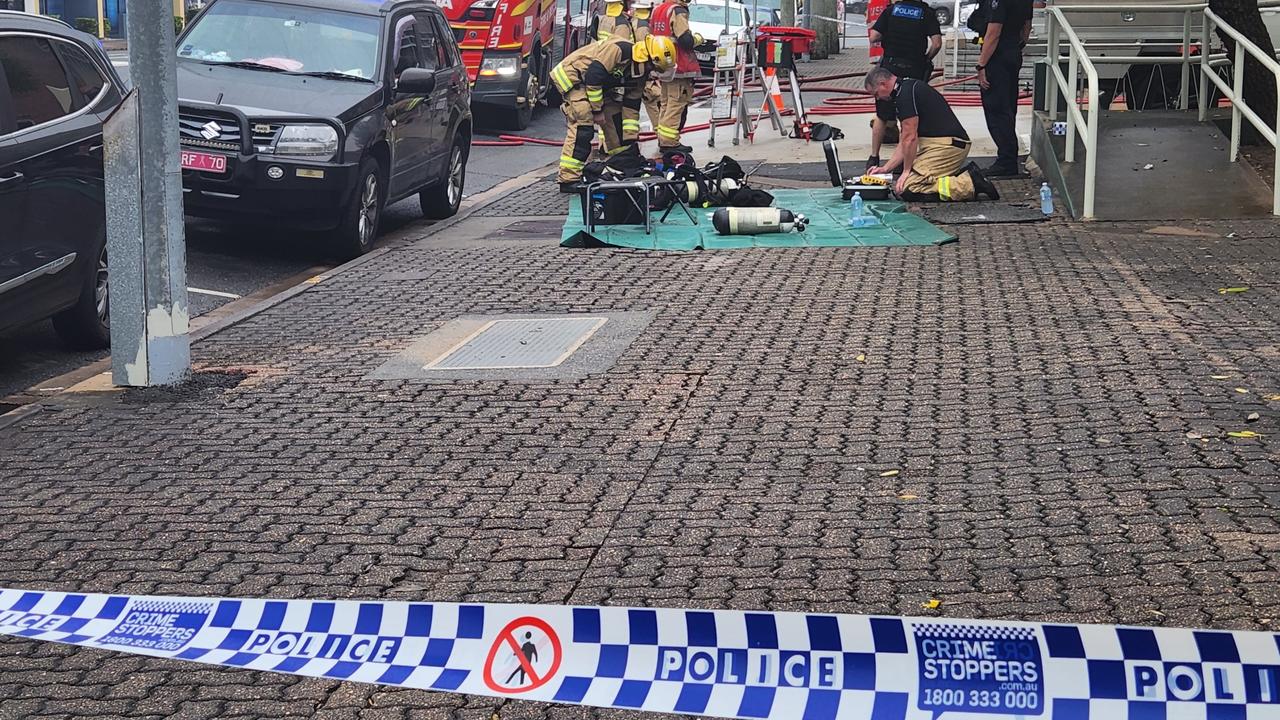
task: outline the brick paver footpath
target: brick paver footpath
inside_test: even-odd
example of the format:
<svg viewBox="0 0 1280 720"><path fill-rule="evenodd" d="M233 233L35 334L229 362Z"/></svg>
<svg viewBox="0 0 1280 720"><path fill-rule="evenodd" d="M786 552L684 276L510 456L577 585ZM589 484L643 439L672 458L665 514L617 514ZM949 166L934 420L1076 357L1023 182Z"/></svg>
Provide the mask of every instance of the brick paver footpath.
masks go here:
<svg viewBox="0 0 1280 720"><path fill-rule="evenodd" d="M347 270L194 346L201 374L181 388L65 398L0 433L0 585L64 590L185 595L606 604L869 613L1266 629L1280 622L1280 466L1280 232L1273 222L1192 225L1176 228L1065 223L956 226L961 242L943 247L803 249L670 253L559 248L558 221L516 216L484 212ZM255 718L624 718L638 715L422 692L222 669L4 638L0 640L0 717ZM371 380L369 375L446 322L472 315L635 312L649 320L607 370L569 379Z"/></svg>

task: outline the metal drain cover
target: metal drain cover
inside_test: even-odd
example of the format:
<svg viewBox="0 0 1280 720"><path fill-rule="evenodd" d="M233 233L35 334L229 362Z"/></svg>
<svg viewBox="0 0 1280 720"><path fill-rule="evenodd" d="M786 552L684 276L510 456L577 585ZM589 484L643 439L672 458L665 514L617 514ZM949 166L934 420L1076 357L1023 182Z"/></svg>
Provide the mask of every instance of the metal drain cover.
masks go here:
<svg viewBox="0 0 1280 720"><path fill-rule="evenodd" d="M490 321L469 337L432 362L424 366L424 370L473 370L490 369L545 368L559 366L608 321L605 317L508 319Z"/></svg>
<svg viewBox="0 0 1280 720"><path fill-rule="evenodd" d="M464 380L532 381L574 379L608 370L647 326L656 314L651 311L597 311L589 314L538 315L534 314L472 315L455 318L414 342L365 377L371 380L413 380L431 383Z"/></svg>

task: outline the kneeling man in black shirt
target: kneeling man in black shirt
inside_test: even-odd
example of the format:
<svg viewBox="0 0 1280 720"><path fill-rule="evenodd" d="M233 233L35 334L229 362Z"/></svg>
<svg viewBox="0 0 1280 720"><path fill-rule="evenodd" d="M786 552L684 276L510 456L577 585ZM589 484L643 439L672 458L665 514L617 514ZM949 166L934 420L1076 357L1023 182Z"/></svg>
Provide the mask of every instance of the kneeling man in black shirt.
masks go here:
<svg viewBox="0 0 1280 720"><path fill-rule="evenodd" d="M878 101L891 101L900 126L901 138L893 156L887 164L868 170L872 173L892 172L901 168L901 174L895 185L896 195L905 200L954 202L972 200L980 194L997 201L1000 196L995 187L981 172L975 163L966 163L971 145L968 134L942 95L925 81L909 78L898 78L887 68L877 68L870 71L865 78L865 88L874 94Z"/></svg>

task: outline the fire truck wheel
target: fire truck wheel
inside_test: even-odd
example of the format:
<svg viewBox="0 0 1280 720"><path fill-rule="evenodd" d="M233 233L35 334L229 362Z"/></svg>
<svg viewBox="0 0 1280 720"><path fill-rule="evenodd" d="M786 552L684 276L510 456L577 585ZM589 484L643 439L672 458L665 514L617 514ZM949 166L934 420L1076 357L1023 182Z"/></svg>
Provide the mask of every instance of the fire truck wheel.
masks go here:
<svg viewBox="0 0 1280 720"><path fill-rule="evenodd" d="M524 104L517 104L513 110L509 111L506 125L513 130L521 131L526 129L531 122L534 108L537 101L537 95L538 89L536 79L527 68L521 75L521 95L524 99Z"/></svg>

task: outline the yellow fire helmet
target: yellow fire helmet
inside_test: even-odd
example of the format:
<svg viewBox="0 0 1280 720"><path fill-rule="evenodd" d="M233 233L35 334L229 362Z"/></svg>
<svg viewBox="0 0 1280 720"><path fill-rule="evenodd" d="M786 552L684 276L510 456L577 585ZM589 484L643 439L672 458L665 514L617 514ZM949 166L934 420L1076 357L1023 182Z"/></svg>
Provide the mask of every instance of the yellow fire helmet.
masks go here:
<svg viewBox="0 0 1280 720"><path fill-rule="evenodd" d="M653 8L654 4L653 0L633 0L631 6L633 10L650 10Z"/></svg>
<svg viewBox="0 0 1280 720"><path fill-rule="evenodd" d="M624 2L621 0L611 1L605 3L605 15L611 17L618 17L623 13L624 7Z"/></svg>
<svg viewBox="0 0 1280 720"><path fill-rule="evenodd" d="M637 63L651 62L659 73L663 73L674 67L676 60L676 45L670 36L647 35L642 42L636 42L632 49L632 59Z"/></svg>

